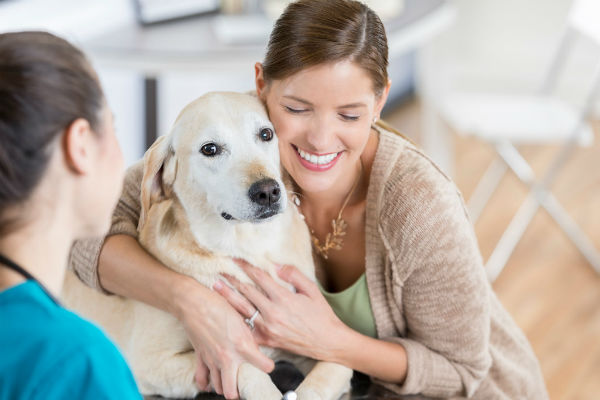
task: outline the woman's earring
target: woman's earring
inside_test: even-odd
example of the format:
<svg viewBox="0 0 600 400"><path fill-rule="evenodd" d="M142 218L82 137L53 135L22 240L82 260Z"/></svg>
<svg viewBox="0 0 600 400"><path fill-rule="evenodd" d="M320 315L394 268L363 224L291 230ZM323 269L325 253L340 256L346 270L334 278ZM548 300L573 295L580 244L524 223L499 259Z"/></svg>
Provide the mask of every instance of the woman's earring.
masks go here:
<svg viewBox="0 0 600 400"><path fill-rule="evenodd" d="M374 116L372 121L374 125L377 121L378 119L378 117L377 116Z"/></svg>

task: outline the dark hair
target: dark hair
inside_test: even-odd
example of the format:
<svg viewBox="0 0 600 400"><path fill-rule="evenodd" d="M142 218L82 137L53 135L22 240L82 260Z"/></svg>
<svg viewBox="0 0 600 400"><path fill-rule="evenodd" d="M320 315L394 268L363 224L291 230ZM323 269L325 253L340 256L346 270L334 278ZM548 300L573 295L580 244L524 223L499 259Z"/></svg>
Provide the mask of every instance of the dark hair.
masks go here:
<svg viewBox="0 0 600 400"><path fill-rule="evenodd" d="M378 16L367 6L357 1L349 0L300 0L290 4L276 22L270 37L263 67L263 74L266 81L286 78L304 68L321 64L346 60L353 61L367 72L373 81L373 89L378 96L382 93L388 82L387 66L388 62L388 46L384 27Z"/></svg>
<svg viewBox="0 0 600 400"><path fill-rule="evenodd" d="M26 201L43 176L52 153L53 144L76 119L83 118L87 120L94 131L98 132L104 100L104 96L96 75L83 53L66 41L51 34L43 32L17 32L0 34L0 235L6 234L18 220L5 215L6 209Z"/></svg>

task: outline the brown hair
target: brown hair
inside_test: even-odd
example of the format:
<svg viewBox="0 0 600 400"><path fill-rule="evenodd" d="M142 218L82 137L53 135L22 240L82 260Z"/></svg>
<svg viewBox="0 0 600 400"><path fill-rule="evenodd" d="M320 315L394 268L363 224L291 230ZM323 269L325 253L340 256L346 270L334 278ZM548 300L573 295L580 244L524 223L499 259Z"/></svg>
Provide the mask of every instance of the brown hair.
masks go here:
<svg viewBox="0 0 600 400"><path fill-rule="evenodd" d="M364 4L353 0L300 0L290 4L276 22L271 33L263 66L264 79L268 82L273 79L284 79L304 68L321 64L346 60L353 61L367 72L373 81L373 89L377 95L381 95L388 82L387 66L388 62L388 46L384 27L378 16Z"/></svg>
<svg viewBox="0 0 600 400"><path fill-rule="evenodd" d="M26 201L43 176L52 153L53 144L76 119L83 118L87 120L94 131L98 132L101 119L100 115L104 102L104 96L97 77L83 53L64 40L45 32L18 32L0 34L0 236L13 228L17 218L8 219L5 212L9 207Z"/></svg>

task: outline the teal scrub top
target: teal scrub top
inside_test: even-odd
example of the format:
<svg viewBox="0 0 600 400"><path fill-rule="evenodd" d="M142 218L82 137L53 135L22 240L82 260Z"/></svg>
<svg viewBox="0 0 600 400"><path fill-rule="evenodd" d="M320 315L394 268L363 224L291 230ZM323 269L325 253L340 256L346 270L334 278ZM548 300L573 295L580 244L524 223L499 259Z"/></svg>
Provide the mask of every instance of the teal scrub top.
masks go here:
<svg viewBox="0 0 600 400"><path fill-rule="evenodd" d="M74 314L53 301L35 281L27 281L0 292L0 400L13 399L142 399L133 376L124 359L115 346L98 327Z"/></svg>

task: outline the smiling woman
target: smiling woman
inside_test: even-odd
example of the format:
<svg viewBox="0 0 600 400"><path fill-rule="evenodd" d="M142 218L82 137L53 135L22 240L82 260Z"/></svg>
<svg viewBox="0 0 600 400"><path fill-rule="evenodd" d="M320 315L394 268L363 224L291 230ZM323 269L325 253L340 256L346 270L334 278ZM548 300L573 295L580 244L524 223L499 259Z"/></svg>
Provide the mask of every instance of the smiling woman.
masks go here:
<svg viewBox="0 0 600 400"><path fill-rule="evenodd" d="M292 265L279 268L279 276L297 289L294 294L243 261L239 265L260 289L230 279L237 292L221 282L214 287L226 300L166 268L146 254L135 240L139 206L140 171L130 171L120 205L115 212L112 234L105 242L83 243L73 249L73 266L89 283L115 293L130 296L175 314L183 323L200 359L196 380L203 388L211 381L215 390L229 398L236 397L236 368L246 359L265 370L273 367L257 354L257 344L276 347L319 360L342 364L369 375L375 381L401 394L420 394L433 397L512 398L548 398L538 363L523 333L500 304L486 279L477 244L459 192L449 178L418 148L377 121L390 89L387 71L387 42L383 25L375 13L360 2L351 0L301 0L291 3L274 25L264 62L255 64L257 94L266 106L278 140L281 163L292 180L298 205L312 231L319 283L311 282Z"/></svg>
<svg viewBox="0 0 600 400"><path fill-rule="evenodd" d="M256 88L259 96L265 103L279 139L281 162L295 183L300 208L313 235L313 243L320 269L320 291L291 265L281 269L281 277L297 288L298 294L282 296L268 277L257 274L251 266L242 266L262 292L232 282L242 296L221 284L219 290L245 317L260 312L254 323L262 342L318 359L341 363L367 374L398 393L443 397L466 396L477 398L547 398L537 360L522 333L506 313L487 284L475 239L459 193L452 182L423 154L410 143L376 123L389 91L386 36L380 20L370 9L355 1L300 0L289 5L273 28L264 63L256 65ZM527 372L516 372L518 365L528 365Z"/></svg>

